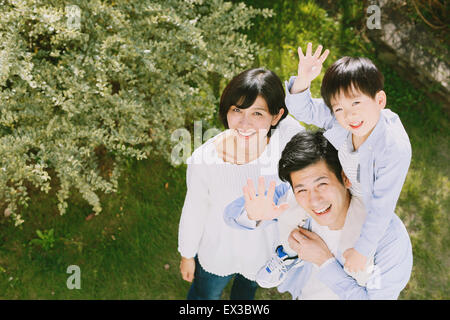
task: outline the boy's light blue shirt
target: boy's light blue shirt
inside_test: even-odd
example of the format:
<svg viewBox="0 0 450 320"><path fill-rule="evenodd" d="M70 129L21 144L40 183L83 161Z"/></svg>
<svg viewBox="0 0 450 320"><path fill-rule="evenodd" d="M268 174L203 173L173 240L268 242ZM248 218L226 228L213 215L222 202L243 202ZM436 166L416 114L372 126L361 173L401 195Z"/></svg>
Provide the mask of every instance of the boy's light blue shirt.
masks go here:
<svg viewBox="0 0 450 320"><path fill-rule="evenodd" d="M360 236L354 247L359 252L367 257L372 256L381 238L384 234L394 216L394 211L411 162L411 145L407 134L397 114L388 109L381 110L380 118L371 134L358 150L360 158L360 182L363 192L363 198L367 213L367 217L362 229ZM289 83L286 83L286 104L290 113L298 120L325 129L324 135L337 150L342 147L346 139L351 139L351 133L342 127L337 121L334 115L322 99L313 99L309 89L297 94L291 94L290 89L296 77L291 77Z"/></svg>
<svg viewBox="0 0 450 320"><path fill-rule="evenodd" d="M343 266L342 252L336 257L326 262L319 268L318 279L329 287L341 299L397 299L400 293L408 282L411 274L413 260L411 243L405 227L399 218L394 213L387 229L380 239L374 253L374 270L366 285L362 286L352 277L345 272ZM277 289L281 292L290 292L293 299L300 298L303 289L310 277L313 264L305 261L303 265L290 271L283 282ZM245 198L240 197L228 205L224 212L224 220L231 227L247 230L256 229L243 222L244 210ZM290 187L288 184L281 184L276 187L273 201L277 204ZM303 227L311 231L311 218L308 218ZM264 221L259 227L275 222L276 220Z"/></svg>

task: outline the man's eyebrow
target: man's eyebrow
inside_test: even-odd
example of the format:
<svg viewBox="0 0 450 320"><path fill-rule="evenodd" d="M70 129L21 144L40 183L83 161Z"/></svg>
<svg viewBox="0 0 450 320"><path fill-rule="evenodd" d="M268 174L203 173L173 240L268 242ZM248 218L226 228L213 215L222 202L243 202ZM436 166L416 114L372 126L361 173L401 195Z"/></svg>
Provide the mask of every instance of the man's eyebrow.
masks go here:
<svg viewBox="0 0 450 320"><path fill-rule="evenodd" d="M319 181L323 179L328 179L328 177L324 176L322 176L317 178L312 182L314 183ZM293 187L294 189L302 187L304 187L304 185L302 184L298 184Z"/></svg>

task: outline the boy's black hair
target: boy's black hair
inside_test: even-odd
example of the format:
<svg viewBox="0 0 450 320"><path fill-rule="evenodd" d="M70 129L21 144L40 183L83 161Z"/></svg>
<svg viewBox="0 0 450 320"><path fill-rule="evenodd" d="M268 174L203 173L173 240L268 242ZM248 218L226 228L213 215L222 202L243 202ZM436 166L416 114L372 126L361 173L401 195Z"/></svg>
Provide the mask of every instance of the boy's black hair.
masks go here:
<svg viewBox="0 0 450 320"><path fill-rule="evenodd" d="M282 108L284 112L278 123L288 115L288 111L285 102L285 92L280 78L272 71L261 68L256 68L247 70L237 75L228 83L221 96L219 108L219 116L226 129L229 129L227 118L227 114L231 106L235 106L241 109L245 109L251 106L258 96L262 96L267 103L270 115L277 115ZM272 126L271 129L277 128ZM270 130L268 134L270 137Z"/></svg>
<svg viewBox="0 0 450 320"><path fill-rule="evenodd" d="M334 147L323 135L323 131L319 130L317 131L306 131L300 132L293 136L291 140L286 145L282 153L278 166L279 177L282 181L289 182L292 187L291 173L303 169L320 161L324 161L329 169L333 172L340 183L344 184L342 176L342 167L339 160L337 151Z"/></svg>
<svg viewBox="0 0 450 320"><path fill-rule="evenodd" d="M346 56L333 63L327 70L323 78L321 88L321 94L324 101L328 107L332 110L331 100L341 93L343 93L347 96L350 96L354 90L358 90L360 92L369 96L373 99L378 92L384 88L384 77L382 74L370 59L362 57L350 57Z"/></svg>

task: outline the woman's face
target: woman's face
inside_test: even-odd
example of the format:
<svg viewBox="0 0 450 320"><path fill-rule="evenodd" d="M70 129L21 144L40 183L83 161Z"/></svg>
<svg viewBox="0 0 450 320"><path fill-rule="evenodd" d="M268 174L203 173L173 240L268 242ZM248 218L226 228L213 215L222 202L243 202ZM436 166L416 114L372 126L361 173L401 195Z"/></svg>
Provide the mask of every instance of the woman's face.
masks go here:
<svg viewBox="0 0 450 320"><path fill-rule="evenodd" d="M284 109L280 109L279 115L274 115L270 114L267 103L263 97L258 96L250 107L245 109L241 109L235 106L231 106L227 114L227 119L229 128L235 130L238 137L244 140L251 140L257 136L266 137L271 127L276 125L284 112Z"/></svg>

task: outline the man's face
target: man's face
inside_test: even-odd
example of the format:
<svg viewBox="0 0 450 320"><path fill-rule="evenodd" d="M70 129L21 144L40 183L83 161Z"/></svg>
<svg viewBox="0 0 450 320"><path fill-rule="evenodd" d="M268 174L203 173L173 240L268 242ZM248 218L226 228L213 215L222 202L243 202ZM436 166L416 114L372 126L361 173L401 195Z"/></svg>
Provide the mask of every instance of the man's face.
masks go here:
<svg viewBox="0 0 450 320"><path fill-rule="evenodd" d="M303 169L291 173L291 179L294 194L299 205L303 207L318 224L323 226L327 226L331 229L337 230L343 227L350 201L350 195L348 189L351 186L349 180L344 176L344 182L345 186L339 181L333 172L328 167L324 161L320 161Z"/></svg>

